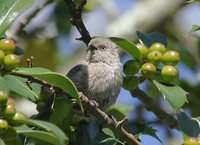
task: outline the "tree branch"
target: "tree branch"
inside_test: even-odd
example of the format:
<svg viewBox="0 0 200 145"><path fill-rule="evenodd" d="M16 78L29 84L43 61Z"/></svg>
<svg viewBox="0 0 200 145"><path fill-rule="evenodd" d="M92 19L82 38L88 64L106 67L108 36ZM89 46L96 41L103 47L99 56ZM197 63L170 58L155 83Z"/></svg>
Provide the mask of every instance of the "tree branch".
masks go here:
<svg viewBox="0 0 200 145"><path fill-rule="evenodd" d="M34 6L30 9L29 10L23 17L18 20L20 21L17 21L15 25L13 30L9 33L12 33L8 35L12 36L16 36L16 34L20 34L18 33L23 32L24 27L30 22L32 18L38 14L38 12L39 12L47 5L52 2L54 1L52 0L42 0L40 3L35 6Z"/></svg>
<svg viewBox="0 0 200 145"><path fill-rule="evenodd" d="M131 92L132 96L135 96L145 104L146 108L150 110L157 115L158 118L162 121L170 126L170 128L174 128L178 129L178 123L176 119L171 115L169 114L165 111L152 99L144 92L138 88L136 89L135 90Z"/></svg>
<svg viewBox="0 0 200 145"><path fill-rule="evenodd" d="M78 40L82 40L87 46L88 44L91 39L91 37L82 20L82 10L87 1L88 0L82 0L82 3L77 7L73 1L74 0L64 0L64 1L68 7L69 12L71 16L71 21L72 25L74 25L77 29L81 35L81 38L78 38Z"/></svg>
<svg viewBox="0 0 200 145"><path fill-rule="evenodd" d="M104 121L104 125L106 126L115 132L118 133L119 137L126 142L131 145L141 145L141 144L133 135L129 133L122 127L125 121L126 123L127 119L126 117L124 120L117 122L115 121L111 118L104 112L99 109L94 103L85 96L82 93L80 97L81 99L81 101L85 110L98 119L96 120L100 120ZM68 94L61 89L57 87L53 86L50 84L44 81L31 76L17 73L13 72L11 72L10 75L18 76L19 77L26 78L32 82L40 84L48 87L52 87L56 90L60 92L58 93L64 94L68 96Z"/></svg>

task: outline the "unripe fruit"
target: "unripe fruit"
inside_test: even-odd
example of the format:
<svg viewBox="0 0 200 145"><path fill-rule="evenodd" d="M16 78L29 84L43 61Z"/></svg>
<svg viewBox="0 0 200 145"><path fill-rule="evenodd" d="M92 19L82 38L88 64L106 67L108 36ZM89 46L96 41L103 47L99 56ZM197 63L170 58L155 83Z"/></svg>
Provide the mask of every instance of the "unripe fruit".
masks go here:
<svg viewBox="0 0 200 145"><path fill-rule="evenodd" d="M2 49L4 51L5 55L13 53L15 48L15 42L11 39L7 38L5 39L1 39L0 42L0 49Z"/></svg>
<svg viewBox="0 0 200 145"><path fill-rule="evenodd" d="M126 75L132 75L136 74L139 70L140 68L140 64L135 60L130 60L126 62L123 67L123 70Z"/></svg>
<svg viewBox="0 0 200 145"><path fill-rule="evenodd" d="M151 63L146 63L142 65L141 70L143 76L148 78L152 76L156 71L156 69L155 65L154 65Z"/></svg>
<svg viewBox="0 0 200 145"><path fill-rule="evenodd" d="M190 137L186 139L185 138L184 145L200 145L200 141L199 140L195 138Z"/></svg>
<svg viewBox="0 0 200 145"><path fill-rule="evenodd" d="M163 54L165 53L165 49L166 49L164 45L161 43L156 43L152 44L149 50L150 52L153 51L158 51Z"/></svg>
<svg viewBox="0 0 200 145"><path fill-rule="evenodd" d="M1 68L1 64L2 64L4 60L5 54L3 51L3 50L0 49L0 66Z"/></svg>
<svg viewBox="0 0 200 145"><path fill-rule="evenodd" d="M12 119L12 123L11 121L12 125L16 126L20 126L24 124L23 120L24 121L28 120L27 119L23 113L17 112L16 112L14 117Z"/></svg>
<svg viewBox="0 0 200 145"><path fill-rule="evenodd" d="M4 66L6 70L11 70L19 66L20 60L19 56L18 56L14 54L9 54L5 56L4 61Z"/></svg>
<svg viewBox="0 0 200 145"><path fill-rule="evenodd" d="M7 119L12 119L15 115L16 112L15 107L14 109L11 105L7 105L7 107L6 108L3 116Z"/></svg>
<svg viewBox="0 0 200 145"><path fill-rule="evenodd" d="M147 47L146 46L139 43L137 44L136 45L140 52L142 56L142 59L146 58L148 51Z"/></svg>
<svg viewBox="0 0 200 145"><path fill-rule="evenodd" d="M163 58L163 62L167 65L173 65L173 66L177 64L180 60L180 56L178 52L174 51L166 51L168 52L164 53Z"/></svg>
<svg viewBox="0 0 200 145"><path fill-rule="evenodd" d="M133 90L137 88L140 82L138 77L134 76L126 76L123 81L123 83L122 87L125 89L129 90Z"/></svg>
<svg viewBox="0 0 200 145"><path fill-rule="evenodd" d="M15 108L15 103L14 99L13 99L9 97L8 96L7 105L7 106L10 105L13 107L11 108Z"/></svg>
<svg viewBox="0 0 200 145"><path fill-rule="evenodd" d="M3 106L6 105L8 98L8 94L2 91L0 91L0 109L2 105Z"/></svg>
<svg viewBox="0 0 200 145"><path fill-rule="evenodd" d="M164 66L161 71L161 75L164 80L169 81L170 81L178 77L178 70L173 66L171 66L167 65L169 66Z"/></svg>
<svg viewBox="0 0 200 145"><path fill-rule="evenodd" d="M3 131L8 128L8 122L6 120L2 119L0 119L0 132Z"/></svg>
<svg viewBox="0 0 200 145"><path fill-rule="evenodd" d="M163 58L162 54L158 51L154 51L150 52L147 56L148 61L151 63L152 63L157 66L158 65L160 64Z"/></svg>

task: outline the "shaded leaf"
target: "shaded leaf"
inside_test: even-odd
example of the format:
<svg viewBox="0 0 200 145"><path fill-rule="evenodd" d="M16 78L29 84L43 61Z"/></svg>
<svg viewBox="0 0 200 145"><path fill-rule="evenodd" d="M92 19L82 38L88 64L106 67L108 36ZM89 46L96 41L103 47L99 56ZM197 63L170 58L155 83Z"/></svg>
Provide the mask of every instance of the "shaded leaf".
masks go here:
<svg viewBox="0 0 200 145"><path fill-rule="evenodd" d="M35 93L31 90L30 89L26 84L24 79L14 76L10 75L6 75L2 77L0 83L1 81L0 86L1 90L3 88L5 89L3 90L12 91L17 94L25 98L29 99L34 102L36 102L38 99L38 97L36 93Z"/></svg>
<svg viewBox="0 0 200 145"><path fill-rule="evenodd" d="M124 125L124 129L128 131L127 132L131 133L132 134L138 134L144 131L147 126L147 125L143 123L133 122L128 122L128 123Z"/></svg>
<svg viewBox="0 0 200 145"><path fill-rule="evenodd" d="M29 8L34 4L35 0L0 0L0 36L4 35L3 34L11 24L19 15L20 14Z"/></svg>
<svg viewBox="0 0 200 145"><path fill-rule="evenodd" d="M5 144L8 145L21 145L22 144L20 139L16 131L13 127L8 128L3 134L1 134L0 138L2 138Z"/></svg>
<svg viewBox="0 0 200 145"><path fill-rule="evenodd" d="M135 45L135 44L125 39L116 37L112 37L108 38L110 39L125 51L125 52L131 56L135 59L139 61L141 60L141 54L139 50Z"/></svg>
<svg viewBox="0 0 200 145"><path fill-rule="evenodd" d="M190 33L195 32L200 30L200 26L198 25L192 25L192 27L190 31L188 32Z"/></svg>
<svg viewBox="0 0 200 145"><path fill-rule="evenodd" d="M14 52L14 54L19 55L20 55L24 54L24 50L18 46L16 46Z"/></svg>
<svg viewBox="0 0 200 145"><path fill-rule="evenodd" d="M72 108L73 104L70 100L68 100L65 98L56 97L54 102L52 112L50 118L50 122L51 122L55 124L64 130L65 130L66 127L68 127L68 125L71 121L72 120L73 112ZM61 114L63 115L60 115Z"/></svg>
<svg viewBox="0 0 200 145"><path fill-rule="evenodd" d="M59 145L64 145L68 144L68 138L62 130L55 125L51 123L43 121L29 119L29 120L26 121L26 124L38 127L47 131L51 133L55 136L59 143Z"/></svg>
<svg viewBox="0 0 200 145"><path fill-rule="evenodd" d="M165 85L160 83L156 81L153 81L153 82L156 86L158 89L162 94L164 98L165 99L169 102L172 107L176 110L182 107L187 100L187 96L185 95L189 94L180 87L175 85Z"/></svg>
<svg viewBox="0 0 200 145"><path fill-rule="evenodd" d="M12 71L18 74L29 75L45 81L52 85L53 85L62 89L66 92L73 97L74 97L78 104L82 107L78 91L77 90L77 89L71 80L67 77L61 74L54 72L51 71L47 69L36 67L34 68L22 68Z"/></svg>
<svg viewBox="0 0 200 145"><path fill-rule="evenodd" d="M190 119L184 112L181 112L177 114L178 122L181 129L185 134L191 137L197 137L200 133L200 126L198 121L194 119Z"/></svg>
<svg viewBox="0 0 200 145"><path fill-rule="evenodd" d="M99 128L100 128L99 124L95 123L97 122L91 121L87 121L83 120L79 122L77 128L76 135L78 136L75 136L79 139L77 139L75 144L78 145L97 145L94 142L98 139L94 138L100 133Z"/></svg>
<svg viewBox="0 0 200 145"><path fill-rule="evenodd" d="M165 35L159 32L156 32L148 34L143 33L139 31L137 31L136 34L139 39L148 47L149 47L154 43L158 42L159 43L163 43L161 44L165 45L166 48L167 45L167 40L165 36L163 36Z"/></svg>
<svg viewBox="0 0 200 145"><path fill-rule="evenodd" d="M155 138L161 143L162 143L162 142L158 136L156 135L156 131L158 130L156 130L151 127L149 127L147 126L143 132L143 134L147 134Z"/></svg>

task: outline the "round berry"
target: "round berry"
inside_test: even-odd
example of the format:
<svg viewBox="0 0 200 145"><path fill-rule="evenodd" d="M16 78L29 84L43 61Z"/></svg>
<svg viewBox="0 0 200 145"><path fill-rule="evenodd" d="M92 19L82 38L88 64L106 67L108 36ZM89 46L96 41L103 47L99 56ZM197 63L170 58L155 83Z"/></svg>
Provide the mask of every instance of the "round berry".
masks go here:
<svg viewBox="0 0 200 145"><path fill-rule="evenodd" d="M158 51L154 51L150 52L147 56L148 61L151 63L152 63L157 66L158 65L162 62L163 57L161 53Z"/></svg>
<svg viewBox="0 0 200 145"><path fill-rule="evenodd" d="M161 75L164 80L169 81L170 81L178 77L178 70L173 66L166 65L168 66L164 66L161 71Z"/></svg>
<svg viewBox="0 0 200 145"><path fill-rule="evenodd" d="M163 58L163 62L167 65L173 65L173 66L177 64L180 60L180 56L178 52L174 51L168 51L164 53Z"/></svg>
<svg viewBox="0 0 200 145"><path fill-rule="evenodd" d="M9 97L8 98L7 103L7 107L9 105L13 107L11 108L15 108L15 103L14 99L13 99Z"/></svg>
<svg viewBox="0 0 200 145"><path fill-rule="evenodd" d="M1 132L8 128L8 122L6 120L2 119L0 119L0 132Z"/></svg>
<svg viewBox="0 0 200 145"><path fill-rule="evenodd" d="M166 49L164 45L161 43L155 43L153 44L152 44L149 50L150 52L153 51L158 51L163 54L164 54Z"/></svg>
<svg viewBox="0 0 200 145"><path fill-rule="evenodd" d="M1 65L2 64L4 60L5 54L3 51L3 50L0 49L0 67Z"/></svg>
<svg viewBox="0 0 200 145"><path fill-rule="evenodd" d="M16 111L14 107L13 109L13 106L9 105L8 104L6 108L3 116L7 119L12 119L15 115Z"/></svg>
<svg viewBox="0 0 200 145"><path fill-rule="evenodd" d="M15 42L11 39L7 38L5 39L1 39L0 42L0 49L2 49L4 51L5 55L13 53L15 48Z"/></svg>
<svg viewBox="0 0 200 145"><path fill-rule="evenodd" d="M9 54L5 56L4 61L4 66L6 70L11 70L19 66L20 60L19 56L18 56L14 54Z"/></svg>
<svg viewBox="0 0 200 145"><path fill-rule="evenodd" d="M132 75L136 74L139 70L140 68L140 64L135 60L130 60L126 62L123 67L123 70L126 75Z"/></svg>
<svg viewBox="0 0 200 145"><path fill-rule="evenodd" d="M137 44L136 45L140 52L142 56L142 59L146 58L148 51L147 47L146 46L139 43Z"/></svg>
<svg viewBox="0 0 200 145"><path fill-rule="evenodd" d="M154 73L155 75L156 69L156 68L154 64L150 63L146 63L142 65L141 70L143 76L148 78L152 76Z"/></svg>
<svg viewBox="0 0 200 145"><path fill-rule="evenodd" d="M18 112L17 111L12 119L12 123L11 121L12 125L16 126L20 126L24 124L24 121L28 120L27 119L23 113Z"/></svg>
<svg viewBox="0 0 200 145"><path fill-rule="evenodd" d="M126 76L123 81L123 83L122 87L125 89L129 90L133 90L137 88L140 82L138 77L134 76Z"/></svg>
<svg viewBox="0 0 200 145"><path fill-rule="evenodd" d="M6 105L8 98L8 94L2 91L0 91L0 106L2 106Z"/></svg>

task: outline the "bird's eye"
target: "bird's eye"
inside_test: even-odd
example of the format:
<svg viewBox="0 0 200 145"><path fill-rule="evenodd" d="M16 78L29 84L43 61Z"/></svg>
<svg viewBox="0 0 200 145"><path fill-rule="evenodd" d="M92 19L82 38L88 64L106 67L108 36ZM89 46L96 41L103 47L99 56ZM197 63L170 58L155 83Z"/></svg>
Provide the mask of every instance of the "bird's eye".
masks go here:
<svg viewBox="0 0 200 145"><path fill-rule="evenodd" d="M104 45L99 45L99 48L104 49L107 47Z"/></svg>

